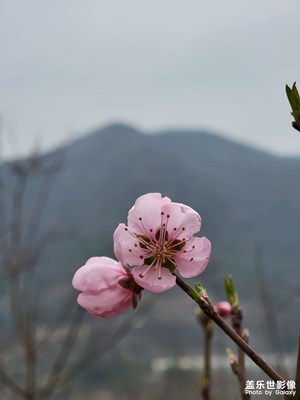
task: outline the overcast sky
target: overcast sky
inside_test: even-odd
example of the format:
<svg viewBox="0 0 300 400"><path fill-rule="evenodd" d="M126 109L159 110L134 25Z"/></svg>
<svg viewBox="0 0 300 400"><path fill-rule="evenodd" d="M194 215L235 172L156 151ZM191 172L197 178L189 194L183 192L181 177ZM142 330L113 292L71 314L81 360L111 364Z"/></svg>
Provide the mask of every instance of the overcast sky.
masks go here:
<svg viewBox="0 0 300 400"><path fill-rule="evenodd" d="M210 128L234 139L281 154L300 154L300 135L290 127L291 117L284 89L286 83L300 82L300 0L89 0L0 0L0 110L4 123L6 154L22 154L37 144L44 150L81 135L94 128L116 120L130 123L147 131L173 127Z"/></svg>

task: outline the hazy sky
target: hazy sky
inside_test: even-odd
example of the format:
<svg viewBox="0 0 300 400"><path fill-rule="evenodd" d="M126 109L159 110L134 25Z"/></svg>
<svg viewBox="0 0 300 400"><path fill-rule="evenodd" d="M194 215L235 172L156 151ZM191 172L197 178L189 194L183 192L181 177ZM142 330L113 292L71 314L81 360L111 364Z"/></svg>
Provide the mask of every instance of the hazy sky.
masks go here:
<svg viewBox="0 0 300 400"><path fill-rule="evenodd" d="M95 127L117 120L131 123L146 130L174 127L211 128L229 137L282 154L300 154L300 135L290 127L291 117L284 90L286 83L300 82L300 0L62 0L0 0L0 110L4 123L6 154L22 154L37 143L44 149L80 135Z"/></svg>

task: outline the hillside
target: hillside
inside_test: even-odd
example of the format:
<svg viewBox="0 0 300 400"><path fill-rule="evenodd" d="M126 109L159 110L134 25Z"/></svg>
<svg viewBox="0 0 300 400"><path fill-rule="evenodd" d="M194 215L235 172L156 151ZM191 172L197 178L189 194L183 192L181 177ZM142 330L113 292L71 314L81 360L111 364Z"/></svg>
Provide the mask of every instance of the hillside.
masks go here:
<svg viewBox="0 0 300 400"><path fill-rule="evenodd" d="M117 124L95 130L70 144L66 149L64 167L55 180L44 218L43 229L54 224L62 227L71 226L81 237L75 242L62 242L50 246L41 259L40 276L48 285L68 287L74 271L91 255L112 255L112 233L119 222L125 222L128 210L139 195L149 192L160 192L175 201L185 203L198 210L204 220L200 234L208 237L212 243L212 259L206 271L200 278L215 300L223 298L222 277L229 272L234 276L247 317L246 321L257 335L253 340L265 350L261 334L263 313L258 295L260 276L256 259L258 251L263 257L263 265L269 292L276 306L281 331L287 325L295 322L299 301L297 282L299 278L300 239L300 159L281 158L228 140L208 132L183 130L159 132L147 135L128 126ZM177 290L161 295L158 312L153 312L145 324L148 334L152 337L167 337L170 326L190 337L191 347L195 343L194 322L190 315L193 311L193 305ZM290 339L286 348L291 348L297 334L292 328L284 337ZM159 333L152 327L158 323L162 324ZM29 187L28 204L32 201ZM44 157L56 156L54 152ZM31 184L32 192L36 183Z"/></svg>

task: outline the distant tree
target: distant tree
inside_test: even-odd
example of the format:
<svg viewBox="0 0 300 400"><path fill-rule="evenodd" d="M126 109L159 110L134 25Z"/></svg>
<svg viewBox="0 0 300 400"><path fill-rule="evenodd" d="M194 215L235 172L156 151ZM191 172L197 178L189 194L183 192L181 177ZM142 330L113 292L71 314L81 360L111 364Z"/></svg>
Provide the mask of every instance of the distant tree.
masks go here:
<svg viewBox="0 0 300 400"><path fill-rule="evenodd" d="M128 319L120 324L106 324L104 329L98 320L89 322L95 325L91 330L88 323L81 325L85 314L76 304L74 296L65 296L64 305L57 301L47 288L42 288L38 276L37 266L46 247L58 241L67 240L78 240L78 236L74 230L62 228L60 223L48 230L42 229L44 211L55 180L64 165L65 151L61 150L46 157L35 153L25 159L0 164L0 281L1 297L0 336L0 393L2 399L20 399L31 400L50 399L61 387L65 386L79 373L111 348L131 330L134 319ZM58 308L59 312L52 315L43 315L43 305L46 301L54 303L52 309Z"/></svg>

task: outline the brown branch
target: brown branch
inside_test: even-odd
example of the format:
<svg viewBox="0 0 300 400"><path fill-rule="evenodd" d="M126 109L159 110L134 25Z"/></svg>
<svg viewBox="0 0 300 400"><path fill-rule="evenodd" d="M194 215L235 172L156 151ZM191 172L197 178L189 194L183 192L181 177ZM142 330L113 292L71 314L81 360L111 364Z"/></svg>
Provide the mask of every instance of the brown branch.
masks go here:
<svg viewBox="0 0 300 400"><path fill-rule="evenodd" d="M81 323L85 313L76 306L72 319L70 323L69 328L62 343L60 350L56 359L53 365L47 381L44 387L39 391L38 396L39 399L45 397L47 398L51 393L55 391L59 382L61 374L64 370L80 329Z"/></svg>
<svg viewBox="0 0 300 400"><path fill-rule="evenodd" d="M233 371L237 377L240 389L241 398L244 400L249 400L251 395L245 393L246 380L245 371L245 354L243 350L237 345L237 353L238 357L237 362L234 357L234 361L231 367ZM243 316L241 308L239 304L234 304L231 309L231 319L233 328L237 334L244 340L242 333L242 324Z"/></svg>
<svg viewBox="0 0 300 400"><path fill-rule="evenodd" d="M173 274L176 278L176 282L179 287L190 297L196 302L203 312L221 328L227 336L229 336L251 359L256 365L266 373L269 377L275 381L285 381L279 374L256 353L229 325L219 315L214 309L208 298L207 294L203 293L199 294L191 287L187 284L174 272ZM292 398L286 394L285 399L288 400Z"/></svg>
<svg viewBox="0 0 300 400"><path fill-rule="evenodd" d="M132 318L126 319L113 333L102 338L101 344L99 340L99 336L90 342L97 342L100 344L94 347L88 352L84 355L79 358L73 365L68 368L68 370L63 372L56 384L56 389L66 384L72 380L78 375L86 368L96 362L102 357L110 351L122 341L126 336L141 319L136 313ZM151 302L143 312L143 318L146 318L147 314L151 311L156 302ZM48 394L44 390L44 388L42 388L39 394L38 400L46 398Z"/></svg>
<svg viewBox="0 0 300 400"><path fill-rule="evenodd" d="M211 355L212 357L211 346L212 340L214 327L213 323L201 310L197 310L195 314L197 320L202 328L203 336L203 349L204 361L203 372L201 378L201 390L202 396L204 400L210 400L211 398L212 375L211 372Z"/></svg>
<svg viewBox="0 0 300 400"><path fill-rule="evenodd" d="M202 379L202 396L204 400L211 400L211 387L212 383L211 364L211 344L213 331L213 327L210 320L209 320L204 329L204 345L203 343L204 349L204 375Z"/></svg>
<svg viewBox="0 0 300 400"><path fill-rule="evenodd" d="M237 377L237 378L239 385L242 398L243 399L249 399L250 397L250 395L245 393L245 390L244 377L241 373L240 367L238 362L236 358L233 354L230 354L229 357L229 361L231 368L233 372Z"/></svg>
<svg viewBox="0 0 300 400"><path fill-rule="evenodd" d="M5 367L0 364L0 381L12 391L15 395L25 398L26 395L26 391L21 387L17 384L15 382L5 371Z"/></svg>
<svg viewBox="0 0 300 400"><path fill-rule="evenodd" d="M43 177L43 181L40 188L39 192L38 192L34 206L32 208L32 212L31 217L29 221L28 226L26 237L30 239L32 244L37 234L40 223L42 219L45 207L49 197L54 180L57 174L62 167L64 161L65 153L63 152L62 158L54 162L45 169L41 169L40 173Z"/></svg>

